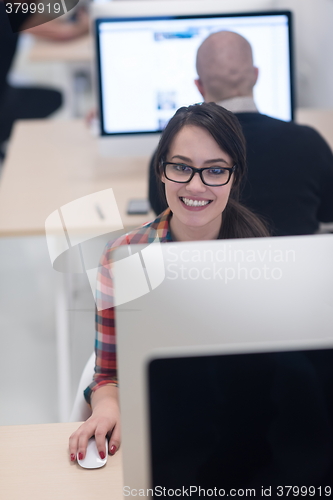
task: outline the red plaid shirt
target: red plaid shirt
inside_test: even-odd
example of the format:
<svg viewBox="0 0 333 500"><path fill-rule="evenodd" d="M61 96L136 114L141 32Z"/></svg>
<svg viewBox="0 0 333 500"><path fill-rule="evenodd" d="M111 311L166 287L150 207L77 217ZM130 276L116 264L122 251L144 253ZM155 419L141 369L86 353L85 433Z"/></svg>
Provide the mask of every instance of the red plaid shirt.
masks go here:
<svg viewBox="0 0 333 500"><path fill-rule="evenodd" d="M113 298L113 285L110 270L112 266L112 254L113 250L123 245L152 243L158 237L161 243L172 241L169 224L172 213L169 208L153 221L107 244L103 254L97 276L96 299L97 308L96 317L96 327L95 350L96 355L95 370L93 381L84 392L84 396L89 404L92 392L103 385L118 385L117 374L115 308L111 306Z"/></svg>

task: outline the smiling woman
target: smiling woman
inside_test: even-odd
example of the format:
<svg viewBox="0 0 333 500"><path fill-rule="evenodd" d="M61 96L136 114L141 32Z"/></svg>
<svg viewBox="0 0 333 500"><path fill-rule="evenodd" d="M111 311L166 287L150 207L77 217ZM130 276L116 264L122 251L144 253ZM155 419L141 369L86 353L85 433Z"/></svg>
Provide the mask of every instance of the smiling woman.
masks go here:
<svg viewBox="0 0 333 500"><path fill-rule="evenodd" d="M178 161L187 163L171 164L163 161L164 169L161 179L165 186L167 202L173 214L170 226L172 234L179 240L182 234L188 239L217 239L222 221L222 213L226 206L233 181L232 164L232 159L226 152L221 149L211 135L203 128L191 125L185 125L177 134L173 140L167 156L174 162ZM191 165L197 165L201 167L195 169ZM193 237L195 232L196 238Z"/></svg>
<svg viewBox="0 0 333 500"><path fill-rule="evenodd" d="M96 362L94 379L85 392L87 403L91 404L92 415L70 438L69 448L72 461L84 458L89 437L95 435L97 447L103 460L105 452L105 436L110 435L109 451L112 456L120 447L120 416L118 402L115 313L111 295L113 291L112 268L113 252L116 247L133 243L151 243L158 239L160 243L176 241L190 241L215 239L269 236L265 226L258 218L237 201L240 183L246 169L245 142L238 120L232 113L213 103L203 103L179 109L167 126L161 137L156 156L156 173L165 191L168 208L153 221L121 237L107 245L101 260L97 282L96 300L99 306L96 316Z"/></svg>
<svg viewBox="0 0 333 500"><path fill-rule="evenodd" d="M171 234L178 240L202 240L211 239L267 236L268 233L264 225L254 214L238 203L240 184L246 172L246 157L245 140L238 120L231 112L213 103L203 103L179 109L170 121L163 134L155 156L155 172L160 185L161 194L173 214L170 223Z"/></svg>

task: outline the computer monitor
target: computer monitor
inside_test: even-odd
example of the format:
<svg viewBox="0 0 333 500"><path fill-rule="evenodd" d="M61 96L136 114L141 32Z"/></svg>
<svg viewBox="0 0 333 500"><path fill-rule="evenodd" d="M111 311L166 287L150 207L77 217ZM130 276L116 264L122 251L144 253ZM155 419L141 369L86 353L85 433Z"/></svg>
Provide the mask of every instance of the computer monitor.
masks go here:
<svg viewBox="0 0 333 500"><path fill-rule="evenodd" d="M124 485L136 489L145 489L152 485L151 471L149 411L148 368L150 361L163 357L210 355L240 355L268 352L333 348L333 235L306 236L167 243L161 245L156 242L144 247L133 245L115 250L115 259L121 259L119 267L130 269L125 283L123 273L115 273L116 300L120 301L116 308L117 340L122 428L122 443L124 470ZM170 373L170 392L175 384ZM170 440L170 448L178 445Z"/></svg>
<svg viewBox="0 0 333 500"><path fill-rule="evenodd" d="M194 84L194 80L197 76L195 64L197 50L202 41L210 34L217 31L228 30L240 33L251 43L254 55L254 64L259 67L259 78L254 90L256 103L260 112L287 121L293 119L293 83L291 25L291 13L286 11L279 12L262 12L195 15L190 14L159 17L105 18L96 20L96 31L101 135L111 137L159 134L171 117L179 107L202 101L202 97Z"/></svg>
<svg viewBox="0 0 333 500"><path fill-rule="evenodd" d="M290 492L294 495L319 498L322 491L327 497L332 494L333 468L333 340L330 347L279 347L262 350L231 352L219 348L204 352L198 348L193 352L178 349L163 356L158 356L149 363L148 379L150 455L152 498L158 498L164 490L170 495L186 497L186 492L194 499L210 496L219 497L241 496L280 498Z"/></svg>

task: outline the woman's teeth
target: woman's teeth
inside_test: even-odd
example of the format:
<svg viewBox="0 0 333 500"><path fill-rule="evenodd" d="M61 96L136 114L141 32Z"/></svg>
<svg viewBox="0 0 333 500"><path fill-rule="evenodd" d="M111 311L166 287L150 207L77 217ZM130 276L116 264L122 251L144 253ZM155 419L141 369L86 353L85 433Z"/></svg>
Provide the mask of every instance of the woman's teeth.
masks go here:
<svg viewBox="0 0 333 500"><path fill-rule="evenodd" d="M190 206L204 206L210 203L212 201L208 200L195 200L189 199L182 197L181 199L185 205Z"/></svg>

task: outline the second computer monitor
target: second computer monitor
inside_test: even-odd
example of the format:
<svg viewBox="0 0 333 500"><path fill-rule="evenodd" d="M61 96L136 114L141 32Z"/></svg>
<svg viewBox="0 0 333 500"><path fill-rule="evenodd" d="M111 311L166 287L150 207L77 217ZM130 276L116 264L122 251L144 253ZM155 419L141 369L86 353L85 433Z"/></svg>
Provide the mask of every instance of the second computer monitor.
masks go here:
<svg viewBox="0 0 333 500"><path fill-rule="evenodd" d="M195 15L177 16L122 18L117 17L96 20L96 34L101 124L101 134L105 136L134 135L160 132L179 107L202 101L202 97L194 84L194 80L197 76L195 63L197 50L204 39L212 33L223 30L235 31L245 37L253 47L254 63L259 69L259 78L254 90L256 103L260 112L287 121L293 119L293 85L291 27L291 13L286 11L279 12Z"/></svg>

